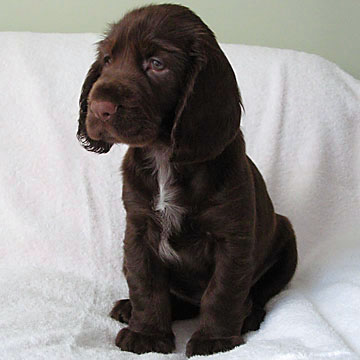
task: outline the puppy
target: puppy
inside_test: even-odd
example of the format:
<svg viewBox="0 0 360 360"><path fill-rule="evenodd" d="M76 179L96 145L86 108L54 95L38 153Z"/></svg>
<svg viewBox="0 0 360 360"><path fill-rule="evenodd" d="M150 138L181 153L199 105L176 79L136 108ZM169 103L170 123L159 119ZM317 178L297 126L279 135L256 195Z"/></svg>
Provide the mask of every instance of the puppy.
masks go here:
<svg viewBox="0 0 360 360"><path fill-rule="evenodd" d="M187 344L186 355L209 354L229 350L244 343L242 334L258 328L265 315L264 305L289 282L296 268L297 254L294 231L288 219L275 213L262 177L254 164L246 155L244 139L239 127L242 109L241 100L234 73L210 29L189 9L176 5L152 5L132 11L110 29L105 39L99 42L97 59L91 67L84 83L80 100L80 116L77 137L85 149L99 153L108 152L113 144L122 143L130 145L122 165L123 181L123 201L127 213L123 268L129 287L129 299L118 301L110 314L113 318L129 324L117 334L116 345L122 349L140 354L148 352L170 353L175 349L172 320L189 318L199 315L199 327Z"/></svg>

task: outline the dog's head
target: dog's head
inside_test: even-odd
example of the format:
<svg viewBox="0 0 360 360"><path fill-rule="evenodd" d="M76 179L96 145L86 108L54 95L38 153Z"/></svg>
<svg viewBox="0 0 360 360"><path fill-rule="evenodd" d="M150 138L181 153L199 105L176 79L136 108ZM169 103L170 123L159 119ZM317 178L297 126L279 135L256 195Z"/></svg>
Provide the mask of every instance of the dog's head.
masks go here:
<svg viewBox="0 0 360 360"><path fill-rule="evenodd" d="M121 21L112 26L105 39L99 42L97 59L91 67L84 83L80 100L80 114L77 138L87 150L103 153L109 151L113 143L123 143L137 147L148 146L158 143L164 143L172 148L172 161L187 163L202 161L212 158L219 154L234 137L239 128L241 109L240 97L234 73L210 29L189 9L176 5L152 5L129 12Z"/></svg>

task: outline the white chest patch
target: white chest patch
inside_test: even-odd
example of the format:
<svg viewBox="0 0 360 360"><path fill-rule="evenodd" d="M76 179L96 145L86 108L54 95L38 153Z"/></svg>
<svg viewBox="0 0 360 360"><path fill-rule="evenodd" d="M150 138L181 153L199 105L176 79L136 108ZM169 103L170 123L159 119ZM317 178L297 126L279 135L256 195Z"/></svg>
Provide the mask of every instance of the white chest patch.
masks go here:
<svg viewBox="0 0 360 360"><path fill-rule="evenodd" d="M154 168L154 172L157 176L159 191L155 199L155 209L159 214L162 228L159 246L159 255L163 260L172 261L181 261L179 256L169 243L169 238L171 234L180 230L182 220L185 210L182 206L178 205L179 189L175 182L173 170L168 160L169 158L168 154L162 152L158 152L153 154Z"/></svg>

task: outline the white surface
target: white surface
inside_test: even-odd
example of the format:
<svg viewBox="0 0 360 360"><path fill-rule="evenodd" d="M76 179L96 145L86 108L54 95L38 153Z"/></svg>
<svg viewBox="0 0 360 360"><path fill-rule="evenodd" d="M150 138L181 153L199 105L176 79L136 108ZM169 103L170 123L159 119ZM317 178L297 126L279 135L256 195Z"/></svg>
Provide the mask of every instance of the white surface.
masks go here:
<svg viewBox="0 0 360 360"><path fill-rule="evenodd" d="M114 344L115 335L123 325L107 317L113 301L127 296L127 287L121 271L124 212L121 202L121 181L119 169L125 146L116 146L106 156L86 152L76 141L78 99L82 82L95 54L94 44L100 37L90 34L65 35L57 34L0 33L0 302L0 359L138 359L137 355L120 351ZM268 304L268 314L259 331L247 335L247 343L227 353L212 355L212 359L287 359L358 359L360 349L360 83L334 65L318 57L298 52L236 45L223 45L236 71L246 110L242 123L249 154L264 174L277 211L291 218L297 234L300 256L298 269L291 286ZM173 324L177 339L177 351L172 355L145 354L140 359L184 359L185 344L197 326L195 320Z"/></svg>

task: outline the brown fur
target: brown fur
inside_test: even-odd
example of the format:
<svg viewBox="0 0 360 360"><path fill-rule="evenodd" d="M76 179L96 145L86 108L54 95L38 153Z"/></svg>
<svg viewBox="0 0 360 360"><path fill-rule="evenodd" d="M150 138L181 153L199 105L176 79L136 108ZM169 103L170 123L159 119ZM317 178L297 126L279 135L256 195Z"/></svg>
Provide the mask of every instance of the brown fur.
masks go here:
<svg viewBox="0 0 360 360"><path fill-rule="evenodd" d="M208 27L189 9L176 5L152 5L132 11L111 28L105 39L99 43L98 57L88 73L81 93L78 138L86 149L100 153L109 151L113 143L125 143L130 146L123 162L123 199L127 214L127 224L124 242L124 272L128 283L130 300L122 300L116 303L111 313L112 317L130 325L119 332L116 343L121 349L137 353L154 352L170 353L174 348L174 338L171 326L172 320L188 318L200 314L199 328L192 336L187 346L187 356L225 351L243 343L242 333L258 329L265 315L264 304L289 282L296 268L297 256L294 232L288 219L275 213L261 175L251 160L246 156L243 136L239 128L241 113L241 100L233 70ZM179 258L175 261L159 255L159 246L165 223L155 205L159 194L156 159L169 170L172 176L171 185L177 190L172 200L182 211L180 228L168 232L168 243ZM100 113L110 103L116 113Z"/></svg>

